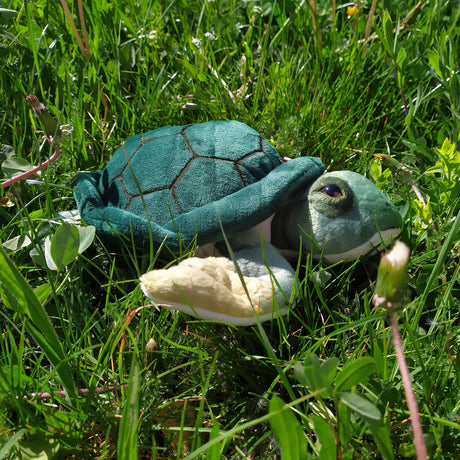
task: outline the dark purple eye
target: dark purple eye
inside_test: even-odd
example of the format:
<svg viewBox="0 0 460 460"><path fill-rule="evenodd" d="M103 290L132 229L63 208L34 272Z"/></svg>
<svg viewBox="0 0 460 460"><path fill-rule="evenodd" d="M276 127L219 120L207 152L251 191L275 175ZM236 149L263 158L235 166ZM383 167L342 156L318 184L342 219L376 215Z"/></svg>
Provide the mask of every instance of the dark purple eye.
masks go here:
<svg viewBox="0 0 460 460"><path fill-rule="evenodd" d="M323 187L320 191L320 192L330 197L334 198L338 198L342 197L342 192L339 186L335 184L330 184Z"/></svg>

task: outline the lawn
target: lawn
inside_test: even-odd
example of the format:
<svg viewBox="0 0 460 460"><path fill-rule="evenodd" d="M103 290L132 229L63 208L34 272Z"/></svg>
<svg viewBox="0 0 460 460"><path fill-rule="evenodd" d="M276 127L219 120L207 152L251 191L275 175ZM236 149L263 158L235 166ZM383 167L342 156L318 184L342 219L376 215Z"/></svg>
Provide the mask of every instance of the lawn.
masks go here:
<svg viewBox="0 0 460 460"><path fill-rule="evenodd" d="M61 156L40 174L0 191L0 295L0 459L59 458L317 459L415 459L414 439L387 312L372 303L380 255L333 267L305 256L298 263L301 299L287 317L248 328L202 322L188 316L156 308L142 294L138 281L140 274L195 254L193 246L169 259L155 247L143 254L130 247L108 247L88 230L62 221L75 207L70 183L77 172L101 168L127 137L163 126L233 118L254 127L286 157L319 156L328 170L350 169L368 177L392 199L404 219L400 239L410 247L405 306L398 313L399 328L430 459L460 459L460 5L454 1L360 1L357 5L329 0L240 1L228 0L25 1L0 0L0 153L3 179L48 159L56 145L44 139L41 124L25 97L35 94L62 126Z"/></svg>

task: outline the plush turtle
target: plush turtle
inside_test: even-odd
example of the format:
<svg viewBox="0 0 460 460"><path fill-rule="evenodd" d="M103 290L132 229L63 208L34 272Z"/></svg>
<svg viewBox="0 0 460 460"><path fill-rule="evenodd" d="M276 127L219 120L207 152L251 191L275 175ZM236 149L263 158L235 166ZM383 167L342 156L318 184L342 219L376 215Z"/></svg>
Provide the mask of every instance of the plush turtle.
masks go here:
<svg viewBox="0 0 460 460"><path fill-rule="evenodd" d="M221 321L237 325L244 325L267 320L285 314L295 283L295 272L285 256L302 250L328 262L349 261L374 250L399 232L401 217L396 209L379 189L361 175L348 171L324 173L324 167L318 158L303 157L284 162L274 148L253 129L238 121L216 121L206 123L162 128L129 138L116 152L103 170L78 175L72 186L81 216L86 223L93 225L101 238L116 244L124 237L141 247L166 245L175 251L196 241L210 257L192 257L166 270L154 270L141 277L141 286L145 294L156 303L186 312L201 319ZM230 257L223 242L225 233L236 259Z"/></svg>

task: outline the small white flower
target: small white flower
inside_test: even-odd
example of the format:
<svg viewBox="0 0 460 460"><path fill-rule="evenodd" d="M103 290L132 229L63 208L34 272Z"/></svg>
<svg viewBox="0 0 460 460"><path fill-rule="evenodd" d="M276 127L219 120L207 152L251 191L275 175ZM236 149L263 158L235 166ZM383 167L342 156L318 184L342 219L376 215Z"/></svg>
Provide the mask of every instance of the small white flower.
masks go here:
<svg viewBox="0 0 460 460"><path fill-rule="evenodd" d="M205 33L205 38L210 41L214 41L218 39L217 38L212 32L209 32Z"/></svg>
<svg viewBox="0 0 460 460"><path fill-rule="evenodd" d="M148 38L146 39L151 40L152 40L155 38L156 38L157 31L155 30L149 31L151 32L145 33L145 32L144 28L141 28L138 32L138 39Z"/></svg>
<svg viewBox="0 0 460 460"><path fill-rule="evenodd" d="M201 49L202 45L202 41L198 38L193 37L192 40L191 39L193 45L200 49Z"/></svg>

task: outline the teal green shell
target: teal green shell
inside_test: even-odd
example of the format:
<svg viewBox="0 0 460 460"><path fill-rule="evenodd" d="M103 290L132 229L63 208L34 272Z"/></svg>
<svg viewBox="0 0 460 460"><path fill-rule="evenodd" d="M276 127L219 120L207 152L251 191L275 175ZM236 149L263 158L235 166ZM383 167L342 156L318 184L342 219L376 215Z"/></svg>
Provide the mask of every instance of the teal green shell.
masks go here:
<svg viewBox="0 0 460 460"><path fill-rule="evenodd" d="M137 247L153 242L157 246L164 241L173 250L178 250L181 244L189 245L196 237L199 244L222 241L222 228L229 237L256 225L275 213L293 192L306 187L323 172L324 167L318 158L305 157L283 162L275 149L254 130L246 125L235 121L216 121L199 124L160 128L145 134L132 136L117 150L104 169L89 173L80 173L73 181L74 195L82 218L89 225L94 225L99 236L104 240L116 243L122 238L133 239Z"/></svg>

